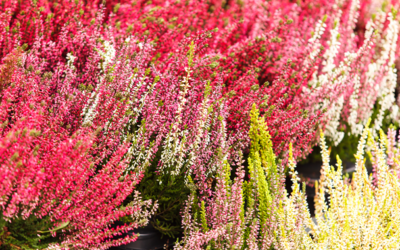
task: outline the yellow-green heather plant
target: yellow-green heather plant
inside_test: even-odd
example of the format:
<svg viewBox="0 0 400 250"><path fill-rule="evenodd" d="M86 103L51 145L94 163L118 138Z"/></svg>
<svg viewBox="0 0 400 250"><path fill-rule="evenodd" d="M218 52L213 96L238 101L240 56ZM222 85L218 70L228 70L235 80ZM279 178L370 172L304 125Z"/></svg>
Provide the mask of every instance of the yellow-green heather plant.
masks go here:
<svg viewBox="0 0 400 250"><path fill-rule="evenodd" d="M399 157L398 150L394 145L394 131L390 129L388 138L382 131L379 139L374 139L367 123L362 135L357 149L356 160L356 171L351 179L343 177L341 159L337 156L337 167L329 166L329 154L325 142L324 135L321 131L321 145L323 160L320 182L316 186L317 193L315 201L316 209L314 221L310 216L304 194L301 190L295 170L295 164L292 154L291 145L289 152L289 166L293 183L292 192L289 197L286 193L278 210L278 229L276 233L274 246L279 249L400 249L400 190L398 161ZM374 174L368 175L365 164L367 160L363 157L366 152L369 156L374 167Z"/></svg>
<svg viewBox="0 0 400 250"><path fill-rule="evenodd" d="M272 146L271 137L268 131L268 127L263 117L260 117L258 109L253 105L250 116L251 118L251 124L249 132L249 137L251 141L250 152L248 160L248 167L250 174L250 179L248 187L253 186L257 190L258 208L258 215L260 226L260 230L263 237L271 227L273 208L273 199L278 199L277 195L279 192L279 176L275 157Z"/></svg>

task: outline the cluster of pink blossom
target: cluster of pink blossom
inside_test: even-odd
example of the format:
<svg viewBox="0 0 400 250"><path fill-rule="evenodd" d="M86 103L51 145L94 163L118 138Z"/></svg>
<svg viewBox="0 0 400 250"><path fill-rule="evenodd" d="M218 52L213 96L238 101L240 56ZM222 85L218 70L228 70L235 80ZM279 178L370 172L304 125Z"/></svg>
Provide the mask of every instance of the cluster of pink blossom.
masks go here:
<svg viewBox="0 0 400 250"><path fill-rule="evenodd" d="M354 134L358 134L372 112L375 102L380 106L375 124L376 129L380 128L386 110L392 111L391 119L398 120L394 94L396 76L394 67L395 59L399 52L397 45L398 19L394 10L399 4L395 1L377 6L377 2L363 1L299 1L295 4L291 1L222 1L138 1L114 5L110 2L110 9L117 10L116 24L122 31L128 30L152 44L155 48L151 58L162 71L181 43L192 39L205 31L214 31L196 52L200 57L213 59L207 70L201 75L211 81L212 86L218 85L220 81L219 76L223 78L224 87L222 91L225 99L228 113L227 124L228 134L238 134L248 145L248 138L245 134L249 127L249 111L253 103L257 104L269 124L275 151L278 155L288 149L289 142L296 140L293 150L295 157L308 155L315 138L316 127L327 129L327 134L336 145L344 135L337 130L347 130Z"/></svg>
<svg viewBox="0 0 400 250"><path fill-rule="evenodd" d="M307 156L315 142L317 127L326 129L326 133L337 144L342 138L341 128L359 134L377 101L380 108L373 128L380 129L386 110L390 110L392 119L398 119L395 96L396 76L395 59L397 55L398 18L395 11L399 4L394 1L378 9L373 1L292 1L230 0L125 1L39 0L25 1L9 0L0 4L0 210L7 219L50 216L55 226L51 233L62 231L65 235L64 245L104 248L134 240L134 238L111 240L112 236L140 225L139 221L114 230L110 225L123 216L133 216L143 210L143 217L149 217L155 207L137 200L122 210L121 204L141 179L145 170L159 152L158 173L192 176L200 194L215 194L207 181L222 169L223 161L238 162L242 151L250 148L250 113L252 105L256 104L268 127L273 150L279 158L285 158L290 143L295 141L293 151L295 158ZM241 199L240 186L245 173L239 168L237 182L228 193L214 198L216 203L229 197L235 200ZM234 201L221 206L229 206L223 213L238 216ZM258 222L250 228L255 232L268 230ZM265 210L261 216L267 216L270 196L264 196ZM217 181L220 191L227 188L220 176ZM265 190L271 183L265 183L256 188ZM215 219L218 208L209 208ZM216 234L226 232L215 227ZM210 240L218 236L207 234Z"/></svg>
<svg viewBox="0 0 400 250"><path fill-rule="evenodd" d="M46 40L40 32L47 28L41 17L41 9L34 6L23 13L29 17L26 26L32 27L37 32L32 44L19 46L20 37L15 38L16 44L7 51L9 33L2 34L4 56L1 65L0 152L0 206L4 218L10 221L17 217L27 218L32 215L41 218L47 216L54 222L54 228L49 229L53 235L60 232L66 234L62 246L91 247L106 247L131 241L135 238L126 238L110 241L111 237L141 225L134 223L111 229L110 224L124 216L137 214L143 208L139 198L130 206L123 209L118 209L126 197L131 194L143 175L140 170L123 177L131 157L127 152L131 145L129 141L121 138L129 118L125 111L130 107L128 102L119 97L121 89L126 90L126 81L111 85L107 84L119 73L122 77L124 72L132 72L133 67L140 67L139 75L145 74L142 60L134 60L129 64L119 65L114 57L125 57L138 47L134 43L123 46L116 53L106 40L96 23L102 22L103 16L100 12L92 27L84 27L78 20L71 24L77 33L72 38L69 34L67 25L63 26L56 41ZM3 13L3 26L12 13L9 9ZM18 31L10 33L18 36L23 34Z"/></svg>
<svg viewBox="0 0 400 250"><path fill-rule="evenodd" d="M159 165L160 173L182 174L181 169L194 177L205 190L209 189L206 184L207 176L214 172L220 144L226 142L225 128L226 110L221 99L221 84L213 88L205 75L208 71L202 69L209 65L211 59L194 56L212 32L206 32L182 43L162 69L157 68L151 59L152 46L129 34L118 40L118 27L103 25L113 22L114 14L106 16L107 10L100 5L93 20L85 23L81 9L83 3L64 3L71 19L59 25L53 24L67 18L63 13L45 15L46 9L35 1L25 6L17 5L6 6L2 19L5 28L2 34L1 47L3 55L1 69L1 170L1 210L5 218L10 221L20 216L24 218L50 216L55 226L49 230L53 235L60 232L65 235L62 246L101 248L133 241L135 236L116 240L111 237L146 223L143 219L116 229L109 226L124 215L136 218L135 214L143 213L140 217L147 218L157 206L136 199L129 206L121 208L122 202L131 194L158 150L163 150ZM54 3L53 7L62 12L65 8Z"/></svg>

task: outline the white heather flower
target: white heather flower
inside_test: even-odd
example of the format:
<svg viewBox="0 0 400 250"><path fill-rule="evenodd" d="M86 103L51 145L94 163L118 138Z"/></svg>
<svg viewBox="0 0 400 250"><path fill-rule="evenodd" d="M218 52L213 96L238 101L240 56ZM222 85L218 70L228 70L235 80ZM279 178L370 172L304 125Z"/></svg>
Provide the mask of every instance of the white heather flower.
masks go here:
<svg viewBox="0 0 400 250"><path fill-rule="evenodd" d="M390 169L386 163L385 146L375 141L368 126L363 132L358 146L356 168L351 185L342 175L342 163L338 156L337 161L337 170L329 165L329 158L323 134L321 136L321 147L323 151L322 157L324 162L323 173L320 181L316 187L317 193L315 200L316 204L315 218L312 219L306 207L306 199L303 193L298 188L294 188L290 196L284 191L283 203L277 211L278 221L276 245L277 249L363 249L367 246L372 249L400 249L400 237L397 226L400 220L400 214L398 206L400 184L398 179L399 169ZM375 177L368 177L363 158L367 138L373 160L376 164ZM293 177L295 187L299 185L297 180ZM393 159L399 159L398 151ZM381 135L381 140L385 141L385 135ZM293 170L291 175L297 175ZM329 206L326 205L329 200Z"/></svg>
<svg viewBox="0 0 400 250"><path fill-rule="evenodd" d="M97 49L98 53L102 56L104 60L103 63L99 64L99 68L102 69L103 73L100 77L99 81L100 83L96 88L96 90L92 93L90 98L89 101L85 107L82 112L82 114L84 117L83 125L87 126L91 124L96 115L96 111L95 110L98 104L99 98L99 91L102 84L102 82L105 76L104 77L104 72L108 65L114 60L116 51L112 44L108 41L104 41L104 51L100 50L102 49Z"/></svg>
<svg viewBox="0 0 400 250"><path fill-rule="evenodd" d="M75 68L73 64L76 58L72 53L68 53L66 57L67 61L67 65L72 69L76 69Z"/></svg>
<svg viewBox="0 0 400 250"><path fill-rule="evenodd" d="M114 47L109 41L105 41L104 44L104 51L98 49L99 54L103 57L104 61L100 66L100 68L104 71L110 63L114 60L116 51Z"/></svg>
<svg viewBox="0 0 400 250"><path fill-rule="evenodd" d="M186 143L179 138L185 139L187 135L188 131L186 130L181 131L179 128L182 122L182 112L187 100L185 97L190 87L189 81L190 79L190 75L192 71L189 64L189 67L185 67L186 75L183 79L180 85L181 89L179 93L178 100L178 106L175 114L176 120L172 125L170 130L165 139L164 148L161 157L161 161L163 164L161 167L161 171L167 168L171 175L177 175L184 163L183 160L184 153L183 152L187 150ZM174 168L175 170L171 169Z"/></svg>
<svg viewBox="0 0 400 250"><path fill-rule="evenodd" d="M84 120L82 124L84 126L90 126L96 114L96 112L95 110L98 104L99 98L98 92L95 96L94 102L92 104L89 108L86 114L85 115Z"/></svg>
<svg viewBox="0 0 400 250"><path fill-rule="evenodd" d="M391 108L390 118L394 121L398 122L399 120L399 106L396 104L394 104Z"/></svg>
<svg viewBox="0 0 400 250"><path fill-rule="evenodd" d="M335 67L336 69L336 66L334 62L335 58L337 55L340 45L339 39L338 38L339 32L338 32L340 24L339 23L340 19L338 17L336 20L335 18L336 27L330 31L331 35L329 42L328 40L328 44L329 48L326 51L324 55L324 59L326 59L321 63L325 66L324 67L321 72L328 73L332 72ZM338 13L341 14L341 12Z"/></svg>
<svg viewBox="0 0 400 250"><path fill-rule="evenodd" d="M331 35L327 48L323 56L322 67L319 75L317 67L309 83L308 88L304 88L304 94L308 100L313 99L317 100L322 95L330 96L321 102L315 103L311 109L315 110L328 109L324 118L327 123L326 132L326 136L329 137L337 144L343 139L344 133L336 131L342 120L342 110L345 105L350 108L349 116L345 118L349 124L352 134L359 135L368 119L372 114L375 102L378 101L380 105L374 127L373 134L376 135L376 131L380 129L384 118L385 111L391 109L395 104L394 92L397 80L396 69L391 69L394 64L399 25L393 18L391 13L387 15L383 12L378 12L376 18L375 22L367 22L364 42L361 48L357 49L350 43L341 45L338 40L339 21L341 13L336 14L334 28L330 31ZM374 59L369 63L365 77L361 77L356 74L350 66L364 53L368 53L374 43L380 52L374 54ZM310 52L309 58L304 65L306 69L310 63L315 56L316 45L320 43L318 39L319 30L323 28L322 24L318 23L316 28L315 35L309 41L309 46ZM345 29L353 29L356 23L356 19L358 15L359 1L352 1L350 8L349 21L341 27L345 26ZM335 61L339 47L345 50L344 59L336 65ZM349 103L345 103L341 96L350 94ZM396 119L397 109L393 109L392 119ZM353 93L346 93L342 91L353 88ZM363 86L362 91L362 101L359 92L361 91L360 86ZM376 30L386 32L379 32L372 36ZM384 24L388 22L387 26Z"/></svg>
<svg viewBox="0 0 400 250"><path fill-rule="evenodd" d="M337 131L337 129L340 123L340 116L343 106L344 100L343 96L340 96L335 104L334 104L332 108L328 110L327 114L328 120L329 121L326 127L326 136L329 136L333 141L336 146L340 143L344 136L344 132L341 132Z"/></svg>
<svg viewBox="0 0 400 250"><path fill-rule="evenodd" d="M384 112L390 108L395 105L395 99L394 92L396 87L397 79L396 69L392 69L391 67L394 63L396 58L395 54L396 50L398 35L399 24L394 20L391 13L389 13L388 18L389 24L385 38L380 45L381 49L382 47L381 57L377 60L377 64L387 72L386 76L382 79L382 83L378 88L378 95L380 106L381 106L375 123L374 124L374 129L373 133L375 137L377 131L381 128L382 122L384 118Z"/></svg>
<svg viewBox="0 0 400 250"><path fill-rule="evenodd" d="M350 126L351 130L353 134L358 135L362 133L362 129L363 127L361 124L357 124L357 118L358 102L357 100L358 92L360 84L360 78L357 74L354 80L354 81L354 83L353 92L350 98L350 102L351 110L348 118L348 122Z"/></svg>

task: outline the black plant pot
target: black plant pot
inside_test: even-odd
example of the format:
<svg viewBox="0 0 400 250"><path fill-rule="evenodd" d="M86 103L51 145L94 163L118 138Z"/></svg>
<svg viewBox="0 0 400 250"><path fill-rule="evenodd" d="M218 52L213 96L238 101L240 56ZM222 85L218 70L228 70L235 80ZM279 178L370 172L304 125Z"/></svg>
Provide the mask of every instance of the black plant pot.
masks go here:
<svg viewBox="0 0 400 250"><path fill-rule="evenodd" d="M147 226L143 227L130 231L126 234L125 234L120 237L124 237L128 234L129 235L135 234L139 235L136 241L129 243L128 244L110 248L109 250L155 250L164 249L164 245L170 247L174 243L171 238L167 238L165 235L162 239L161 233L155 229L152 225L148 224ZM116 225L123 224L118 222Z"/></svg>

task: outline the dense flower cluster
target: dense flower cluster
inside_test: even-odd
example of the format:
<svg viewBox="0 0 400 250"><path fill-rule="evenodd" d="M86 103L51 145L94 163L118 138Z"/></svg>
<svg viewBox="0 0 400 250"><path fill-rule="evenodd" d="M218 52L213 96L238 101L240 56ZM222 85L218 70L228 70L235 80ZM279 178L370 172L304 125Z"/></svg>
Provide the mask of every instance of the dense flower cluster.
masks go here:
<svg viewBox="0 0 400 250"><path fill-rule="evenodd" d="M132 238L121 239L110 242L110 237L143 224L143 221L116 228L109 228L111 223L121 217L138 213L143 208L139 197L129 206L123 209L117 208L132 191L143 175L142 169L122 178L131 159L128 149L134 145L125 140L121 140L121 135L129 119L125 112L129 103L123 101L116 95L119 85L106 85L111 78L111 69L103 69L112 52L100 42L101 37L94 29L92 33L86 32L81 26L80 33L71 42L75 50L83 49L91 60L74 64L75 55L69 54L66 60L61 60L65 39L61 39L57 42L45 41L38 37L27 52L18 47L12 50L3 60L1 71L2 76L0 114L1 127L0 204L3 218L10 221L18 217L27 218L32 215L41 218L49 215L55 226L42 232L55 235L61 231L66 233L63 246L73 245L80 247L102 247L129 242ZM129 64L114 68L116 72L130 71L142 61L136 60ZM120 52L122 56L132 47L126 46ZM150 215L145 208L145 218ZM77 71L77 67L83 67L82 71ZM97 51L106 51L104 55ZM65 29L62 34L67 34Z"/></svg>
<svg viewBox="0 0 400 250"><path fill-rule="evenodd" d="M295 164L292 157L290 163L294 184L293 192L283 200L282 205L278 213L280 218L278 229L279 245L278 249L318 249L323 248L328 249L371 248L376 249L380 248L393 249L399 248L399 242L400 238L398 228L400 216L398 209L399 189L398 168L395 164L398 160L398 149L394 145L393 129L389 132L388 137L382 132L379 141L375 141L367 123L359 143L357 157L356 170L351 181L347 177L343 177L341 161L337 156L337 169L329 165L329 156L324 139L324 134L321 135L321 146L324 161L321 180L316 187L317 192L316 201L316 215L314 220L310 217L304 197L304 193L299 190L299 184L296 180L296 175L293 171ZM374 167L373 175L368 176L365 164L364 155L366 151ZM367 144L370 150L364 148Z"/></svg>
<svg viewBox="0 0 400 250"><path fill-rule="evenodd" d="M245 181L245 173L241 161L236 170L236 177L232 183L230 176L231 168L225 160L220 161L218 175L215 186L215 191L212 197L199 200L194 183L192 183L192 193L183 212L184 237L182 242L174 249L202 249L206 248L219 249L259 249L269 249L273 243L277 217L275 212L278 208L282 187L282 169L275 164L275 156L272 149L272 143L264 119L259 117L259 111L253 106L251 113L251 124L250 131L251 147L248 161L250 176L249 180Z"/></svg>
<svg viewBox="0 0 400 250"><path fill-rule="evenodd" d="M193 80L208 79L212 87L224 84L222 90L228 115L227 120L228 133L238 135L247 145L248 139L246 132L249 127L248 116L252 103L257 103L269 126L276 155L288 149L289 142L294 140L298 142L294 147L295 157L308 154L315 137L315 126L327 127L329 136L338 144L343 134L335 132L347 126L352 133L358 134L371 113L374 103L378 100L380 108L375 126L379 128L386 110L391 108L393 118L397 119L395 102L393 94L396 80L394 65L395 56L399 54L396 46L398 27L396 13L385 13L392 5L383 6L383 11L368 1L326 1L293 3L289 1L188 1L107 1L103 15L100 5L95 1L89 3L62 1L53 2L43 1L24 2L8 1L4 4L2 17L4 30L1 40L2 56L6 55L18 44L31 46L39 35L44 42L65 39L65 46L72 46L69 40L77 34L77 19L82 27L88 25L88 31L99 25L114 30L108 32L105 47L114 46L132 35L137 38L139 48L150 48L148 62L160 72L185 76L184 66L171 68L178 54L182 52L182 46L188 46L191 41L196 41L196 55L208 61L190 76ZM67 51L62 51L64 58L81 65L84 56L75 51L76 55ZM113 50L102 53L109 59L104 59L105 66L113 56ZM51 62L56 62L58 58L52 58Z"/></svg>
<svg viewBox="0 0 400 250"><path fill-rule="evenodd" d="M372 114L375 101L380 106L374 125L375 130L380 130L385 110L390 110L394 121L398 120L397 107L394 94L397 81L396 70L394 62L397 54L398 21L393 19L393 14L380 11L375 14L374 19L368 21L365 28L364 39L360 48L348 42L347 46L352 49L342 54L340 50L343 37L351 37L347 30L340 32L340 11L337 17L330 18L333 28L330 33L330 39L327 45L328 47L323 56L321 74L315 74L308 84L310 88L306 90L305 102L313 105L313 109L327 108L328 112L323 120L327 121L326 133L337 145L343 137L344 133L337 131L343 121L347 124L349 132L357 135L361 134L362 128ZM349 17L347 27L355 27L357 19ZM318 36L314 41L319 47L323 44ZM355 10L350 14L355 16ZM317 96L325 98L320 100ZM351 41L350 38L344 41Z"/></svg>
<svg viewBox="0 0 400 250"><path fill-rule="evenodd" d="M397 38L398 26L395 12L387 14L391 6L387 5L380 10L373 4L367 1L326 1L314 2L300 1L296 4L289 1L177 1L173 2L163 1L137 1L132 4L125 3L118 5L118 14L121 30L125 27L154 45L153 59L155 64L165 68L164 64L174 53L179 44L208 30L213 32L197 51L200 56L211 59L206 71L201 75L211 81L212 86L218 85L220 75L223 79L224 87L222 91L225 98L228 112L227 125L228 133L239 134L248 144L248 137L244 136L249 127L248 115L253 103L257 103L269 126L275 151L279 155L288 148L290 141L297 141L294 150L295 157L307 155L315 137L315 127L327 128L327 133L337 145L344 133L337 131L345 129L355 134L360 134L360 129L371 114L374 104L377 100L380 106L379 113L374 126L379 129L386 110L391 109L393 119L397 120L394 92L396 80L396 69L393 69L395 57L399 54L397 47Z"/></svg>
<svg viewBox="0 0 400 250"><path fill-rule="evenodd" d="M163 0L57 1L40 0L24 1L11 0L0 3L0 209L3 218L10 222L17 218L50 218L53 227L39 230L44 233L63 234L63 247L105 248L134 240L136 236L118 239L113 236L147 223L147 218L157 210L157 201L141 201L140 194L134 191L147 169L155 164L159 183L167 176L172 179L184 175L192 192L184 212L185 237L180 247L192 249L206 246L221 248L234 246L250 248L279 246L275 233L280 230L283 210L279 205L283 175L282 163L306 156L316 141L318 128L323 129L335 144L340 143L344 131L359 135L375 107L377 113L371 134L375 136L388 112L395 122L399 117L395 94L397 79L396 62L399 27L395 1L377 7L375 2L351 0L336 1L244 0L187 0L167 1ZM397 166L396 150L390 145L387 164ZM123 217L131 217L133 222L113 229L112 223ZM231 184L229 163L236 168L237 178ZM374 168L379 169L378 153L375 149ZM121 206L128 196L134 197L128 206ZM243 153L248 154L248 167L243 163ZM393 145L394 133L390 131L388 142ZM284 197L284 209L292 207ZM190 210L199 212L192 219Z"/></svg>
<svg viewBox="0 0 400 250"><path fill-rule="evenodd" d="M338 155L336 168L329 165L329 154L323 133L321 131L321 143L323 162L321 180L316 183L315 218L311 217L304 192L301 188L295 167L291 144L289 148L289 169L293 185L291 195L277 183L275 190L284 192L282 197L270 192L272 186L264 185L267 176L269 181L275 179L269 174L273 171L273 167L262 169L263 157L256 158L259 162L254 162L252 157L264 151L273 160L272 147L260 147L263 141L268 145L268 140L252 141L254 148L261 150L250 153L249 165L258 166L258 175L263 177L252 184L255 172L251 170L251 178L249 183L243 181L243 168L238 168L234 183L230 183L229 174L229 164L222 167L217 182L214 197L207 202L203 201L197 203L202 205L196 207L196 196L192 195L184 212L183 219L185 227L185 236L181 245L177 245L175 249L265 249L294 249L363 249L370 248L399 249L400 239L398 228L400 217L398 208L399 192L399 168L400 150L396 145L394 129L390 129L387 137L381 130L379 142L375 140L368 121L358 145L356 171L351 179L343 176L341 160ZM368 176L364 156L366 152L373 166L373 174ZM252 122L251 133L258 126ZM268 217L263 216L266 207L268 212ZM272 233L268 234L267 227ZM272 200L271 193L276 200Z"/></svg>
<svg viewBox="0 0 400 250"><path fill-rule="evenodd" d="M9 32L9 28L5 28L4 38L10 35L14 44L4 39L2 49L4 56L1 67L1 211L8 222L20 216L24 218L50 216L54 224L54 228L39 230L45 233L65 233L63 246L102 248L132 241L135 237L111 240L112 236L147 223L146 219L157 207L156 203L151 209L151 201L142 203L138 195L127 207L119 208L127 196L131 194L158 151L162 151L159 163L159 172L175 175L181 174L181 169L194 176L203 190L207 190L205 178L217 169L213 165L219 155L215 154L224 142L227 149L231 144L225 137L225 123L226 111L221 100L221 84L212 88L209 81L202 77L193 80L192 74L203 74L202 68L211 62L193 55L204 42L203 35L189 43L183 43L171 62L165 64L168 70L160 71L151 62L151 53L154 49L150 44L141 42L129 33L122 39L117 39L118 27L103 27L106 9L100 6L95 18L89 23L85 23L81 13L70 10L74 17L64 25L53 25L52 18L65 18L60 12L56 17L50 14L43 20L45 8L32 1L25 10L14 9L20 19L26 23L17 25L21 33ZM111 223L125 216L132 216L135 222L117 228L110 228ZM3 22L19 22L12 13L13 9L6 8ZM38 31L33 37L23 37L23 30L29 28ZM79 2L65 4L70 7L78 6ZM141 214L140 219L134 214ZM106 17L112 19L112 15Z"/></svg>

